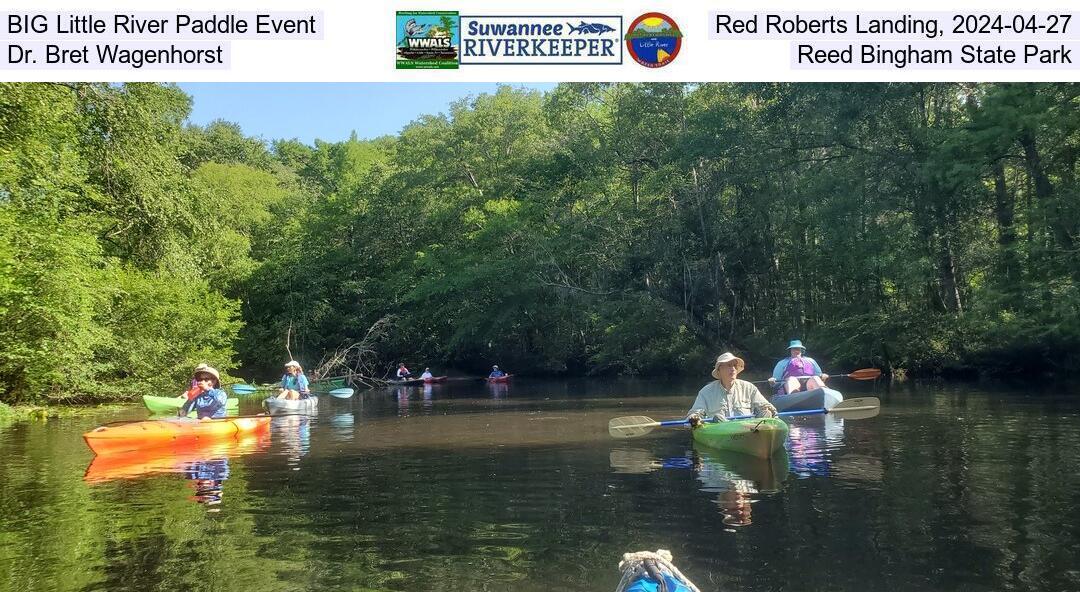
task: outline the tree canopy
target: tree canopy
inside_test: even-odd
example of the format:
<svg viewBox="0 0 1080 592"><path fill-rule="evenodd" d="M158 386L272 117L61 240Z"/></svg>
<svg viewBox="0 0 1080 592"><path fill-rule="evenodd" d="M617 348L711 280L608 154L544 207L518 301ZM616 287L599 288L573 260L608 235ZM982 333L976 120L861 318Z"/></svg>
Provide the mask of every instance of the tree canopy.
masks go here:
<svg viewBox="0 0 1080 592"><path fill-rule="evenodd" d="M280 370L288 334L292 353L312 366L328 351L362 338L376 320L392 317L392 330L378 350L388 368L396 359L476 370L496 362L517 372L654 374L703 369L720 350L735 350L762 368L781 355L787 338L803 338L817 359L919 373L997 373L1080 369L1080 201L1077 167L1080 85L1039 83L745 84L563 84L547 94L507 87L457 102L446 113L422 115L394 137L315 144L245 137L235 124L185 125L191 99L171 84L2 84L0 98L0 401L89 400L174 388L199 361L262 375Z"/></svg>

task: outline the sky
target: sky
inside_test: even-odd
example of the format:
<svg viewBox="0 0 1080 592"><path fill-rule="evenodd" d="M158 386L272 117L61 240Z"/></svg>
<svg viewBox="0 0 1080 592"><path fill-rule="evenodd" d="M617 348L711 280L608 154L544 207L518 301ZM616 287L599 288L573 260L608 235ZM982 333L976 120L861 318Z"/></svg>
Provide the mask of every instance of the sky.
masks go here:
<svg viewBox="0 0 1080 592"><path fill-rule="evenodd" d="M397 134L404 126L423 115L447 112L452 101L472 95L496 92L497 83L179 83L180 88L193 98L193 110L188 122L202 126L220 118L240 125L245 135L260 137L265 140L296 138L311 145L316 139L332 142L347 140L354 129L360 139ZM513 84L513 86L548 91L555 87L554 83Z"/></svg>

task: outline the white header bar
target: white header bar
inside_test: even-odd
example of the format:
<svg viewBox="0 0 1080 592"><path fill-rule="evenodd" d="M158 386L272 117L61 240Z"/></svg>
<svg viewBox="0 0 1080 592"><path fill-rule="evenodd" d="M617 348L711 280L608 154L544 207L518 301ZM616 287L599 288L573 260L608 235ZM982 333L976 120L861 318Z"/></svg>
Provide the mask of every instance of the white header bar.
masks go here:
<svg viewBox="0 0 1080 592"><path fill-rule="evenodd" d="M1080 8L1013 2L959 0L946 4L921 0L885 7L844 0L793 9L791 2L757 2L752 9L715 2L666 1L651 3L556 1L513 3L486 1L325 3L315 6L293 0L235 0L220 4L181 1L174 10L147 9L145 2L50 2L10 0L0 12L0 81L185 81L410 82L713 81L903 81L928 80L1027 81L1080 81Z"/></svg>

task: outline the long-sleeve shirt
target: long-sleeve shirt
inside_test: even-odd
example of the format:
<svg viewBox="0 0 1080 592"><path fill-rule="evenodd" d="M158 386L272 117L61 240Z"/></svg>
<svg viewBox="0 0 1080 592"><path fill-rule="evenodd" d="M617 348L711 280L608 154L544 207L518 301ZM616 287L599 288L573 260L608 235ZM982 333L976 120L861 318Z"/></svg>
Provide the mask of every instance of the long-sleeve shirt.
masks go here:
<svg viewBox="0 0 1080 592"><path fill-rule="evenodd" d="M724 388L719 380L713 381L704 386L699 392L688 414L696 413L706 417L718 416L727 417L742 415L760 415L763 409L775 410L772 406L752 383L737 379L733 383L730 391Z"/></svg>
<svg viewBox="0 0 1080 592"><path fill-rule="evenodd" d="M784 380L784 374L792 358L788 357L780 360L774 368L772 376L776 381L780 382ZM802 356L802 359L811 364L813 368L813 375L820 376L823 372L818 364L814 359L807 356Z"/></svg>
<svg viewBox="0 0 1080 592"><path fill-rule="evenodd" d="M226 416L227 395L225 391L219 388L214 388L203 392L197 396L186 401L183 406L180 415L185 416L193 409L197 411L197 417L201 419L209 417L214 418L222 418Z"/></svg>

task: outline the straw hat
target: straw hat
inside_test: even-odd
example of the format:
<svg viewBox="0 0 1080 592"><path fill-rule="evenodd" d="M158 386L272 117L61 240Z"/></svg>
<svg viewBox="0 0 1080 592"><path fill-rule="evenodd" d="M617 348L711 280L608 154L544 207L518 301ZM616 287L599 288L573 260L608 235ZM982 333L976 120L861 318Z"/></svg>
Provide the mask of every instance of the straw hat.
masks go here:
<svg viewBox="0 0 1080 592"><path fill-rule="evenodd" d="M745 361L729 352L723 352L717 359L713 370L711 374L715 379L720 380L721 376L718 371L722 365L727 365L733 361L736 369L736 374L741 373L745 367Z"/></svg>
<svg viewBox="0 0 1080 592"><path fill-rule="evenodd" d="M302 369L301 364L295 360L290 360L290 361L286 363L284 367L287 369L291 367L295 367L299 369Z"/></svg>
<svg viewBox="0 0 1080 592"><path fill-rule="evenodd" d="M220 384L220 375L218 371L212 367L206 364L199 364L193 372L193 377L196 377L201 374L206 374L211 376L214 378L215 386Z"/></svg>

